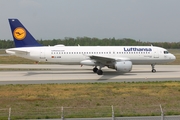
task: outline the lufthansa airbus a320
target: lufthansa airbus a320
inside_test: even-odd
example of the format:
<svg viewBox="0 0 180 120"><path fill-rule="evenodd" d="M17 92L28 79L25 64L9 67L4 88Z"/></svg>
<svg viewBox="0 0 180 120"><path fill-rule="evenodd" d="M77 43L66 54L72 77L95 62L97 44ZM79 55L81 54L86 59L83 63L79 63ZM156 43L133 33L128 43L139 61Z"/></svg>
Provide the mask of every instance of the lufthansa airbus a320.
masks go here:
<svg viewBox="0 0 180 120"><path fill-rule="evenodd" d="M169 53L166 49L160 47L150 46L66 46L62 45L48 46L43 46L37 42L34 38L28 31L21 23L18 19L9 19L9 22L11 29L14 41L16 47L8 49L5 51L9 54L14 55L25 58L41 62L45 62L61 64L68 65L83 65L94 66L93 71L93 72L99 74L97 75L102 75L103 73L102 69L103 67L107 67L113 69L115 69L117 72L124 73L130 72L132 69L132 65L135 64L148 64L152 66L151 72L155 73L156 72L155 67L156 64L163 63L171 62L175 60L176 58L173 54Z"/></svg>

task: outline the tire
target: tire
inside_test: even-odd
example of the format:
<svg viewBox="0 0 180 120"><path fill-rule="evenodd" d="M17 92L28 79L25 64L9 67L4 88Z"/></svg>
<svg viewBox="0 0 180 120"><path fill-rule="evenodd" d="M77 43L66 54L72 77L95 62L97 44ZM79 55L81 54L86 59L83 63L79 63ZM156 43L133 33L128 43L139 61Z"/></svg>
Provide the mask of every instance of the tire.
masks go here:
<svg viewBox="0 0 180 120"><path fill-rule="evenodd" d="M93 72L96 73L97 73L98 69L99 68L94 67L96 68L93 68Z"/></svg>
<svg viewBox="0 0 180 120"><path fill-rule="evenodd" d="M103 73L103 71L102 70L98 70L97 73L98 75L102 75Z"/></svg>
<svg viewBox="0 0 180 120"><path fill-rule="evenodd" d="M157 71L154 69L152 69L152 73L155 73Z"/></svg>

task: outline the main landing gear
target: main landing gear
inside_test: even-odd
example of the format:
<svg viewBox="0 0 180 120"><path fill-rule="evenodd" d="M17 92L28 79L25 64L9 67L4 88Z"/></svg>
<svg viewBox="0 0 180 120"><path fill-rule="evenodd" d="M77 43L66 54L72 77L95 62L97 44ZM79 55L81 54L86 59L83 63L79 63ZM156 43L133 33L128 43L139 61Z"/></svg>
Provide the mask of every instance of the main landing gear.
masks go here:
<svg viewBox="0 0 180 120"><path fill-rule="evenodd" d="M93 70L94 73L97 73L98 69L97 67L94 67Z"/></svg>
<svg viewBox="0 0 180 120"><path fill-rule="evenodd" d="M93 69L93 72L99 74L97 75L102 75L103 74L103 70L102 72L101 67L98 69L96 65Z"/></svg>
<svg viewBox="0 0 180 120"><path fill-rule="evenodd" d="M154 73L156 72L155 65L156 64L151 64L153 74Z"/></svg>

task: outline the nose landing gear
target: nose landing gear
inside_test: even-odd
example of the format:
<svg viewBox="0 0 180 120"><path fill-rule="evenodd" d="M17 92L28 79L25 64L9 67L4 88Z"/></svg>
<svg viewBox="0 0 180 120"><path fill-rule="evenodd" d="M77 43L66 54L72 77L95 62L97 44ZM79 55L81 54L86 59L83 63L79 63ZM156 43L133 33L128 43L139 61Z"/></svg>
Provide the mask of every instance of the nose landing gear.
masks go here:
<svg viewBox="0 0 180 120"><path fill-rule="evenodd" d="M152 73L155 73L156 72L155 65L156 64L151 64L152 69Z"/></svg>

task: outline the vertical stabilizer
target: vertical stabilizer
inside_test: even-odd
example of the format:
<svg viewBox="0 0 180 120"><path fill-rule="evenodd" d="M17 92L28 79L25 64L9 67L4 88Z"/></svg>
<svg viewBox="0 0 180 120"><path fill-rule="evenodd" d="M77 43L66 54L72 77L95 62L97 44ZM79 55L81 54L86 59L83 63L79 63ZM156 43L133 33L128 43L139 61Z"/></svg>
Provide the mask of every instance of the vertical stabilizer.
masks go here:
<svg viewBox="0 0 180 120"><path fill-rule="evenodd" d="M29 32L21 23L18 19L9 19L8 18L9 22L11 28L12 34L14 41L16 47L30 47L37 46L41 46L41 44L39 44Z"/></svg>

